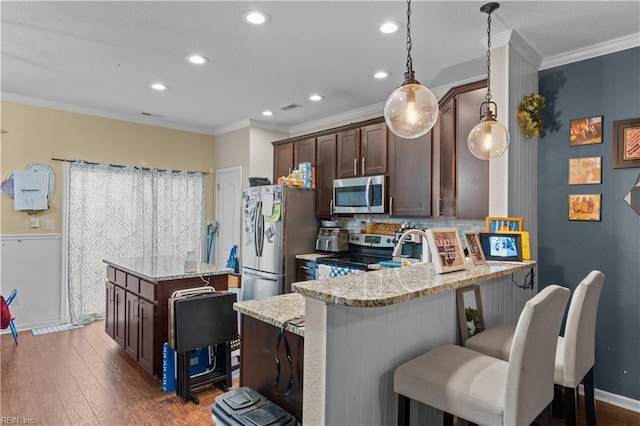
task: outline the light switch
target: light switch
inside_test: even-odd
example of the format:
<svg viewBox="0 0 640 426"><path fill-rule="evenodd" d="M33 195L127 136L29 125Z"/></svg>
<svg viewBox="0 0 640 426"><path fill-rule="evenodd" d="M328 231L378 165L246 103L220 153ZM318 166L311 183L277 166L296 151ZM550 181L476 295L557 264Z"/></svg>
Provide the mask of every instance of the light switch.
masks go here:
<svg viewBox="0 0 640 426"><path fill-rule="evenodd" d="M45 221L45 230L53 230L54 228L54 221L50 219L46 220Z"/></svg>
<svg viewBox="0 0 640 426"><path fill-rule="evenodd" d="M39 228L40 224L39 223L39 218L31 218L30 221L30 227L33 228Z"/></svg>

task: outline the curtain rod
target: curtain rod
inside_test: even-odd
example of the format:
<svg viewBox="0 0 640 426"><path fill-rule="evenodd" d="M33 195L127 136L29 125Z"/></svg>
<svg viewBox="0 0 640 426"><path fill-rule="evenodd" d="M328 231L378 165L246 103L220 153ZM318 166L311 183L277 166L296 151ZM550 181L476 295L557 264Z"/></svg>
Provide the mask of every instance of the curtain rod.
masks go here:
<svg viewBox="0 0 640 426"><path fill-rule="evenodd" d="M94 161L75 159L58 158L52 157L51 159L52 161L71 162L83 162L92 165L105 164L111 167L123 168L128 167L132 167L135 169L146 170L150 170L154 169L160 171L183 172L182 170L173 170L148 167L136 166L129 166L120 164L106 163L102 163ZM205 175L210 174L207 172L201 171L183 171L187 173L201 173Z"/></svg>

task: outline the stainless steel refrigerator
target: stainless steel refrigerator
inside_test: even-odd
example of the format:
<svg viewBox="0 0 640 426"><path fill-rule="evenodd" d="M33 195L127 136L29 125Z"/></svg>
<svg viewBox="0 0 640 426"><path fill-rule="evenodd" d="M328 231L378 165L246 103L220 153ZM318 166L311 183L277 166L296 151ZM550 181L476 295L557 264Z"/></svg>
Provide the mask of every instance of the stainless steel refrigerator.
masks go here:
<svg viewBox="0 0 640 426"><path fill-rule="evenodd" d="M315 215L315 191L279 185L249 187L243 190L243 234L241 300L259 299L280 294L291 292L291 283L295 281L296 262L294 257L298 254L313 253L318 230L318 221Z"/></svg>

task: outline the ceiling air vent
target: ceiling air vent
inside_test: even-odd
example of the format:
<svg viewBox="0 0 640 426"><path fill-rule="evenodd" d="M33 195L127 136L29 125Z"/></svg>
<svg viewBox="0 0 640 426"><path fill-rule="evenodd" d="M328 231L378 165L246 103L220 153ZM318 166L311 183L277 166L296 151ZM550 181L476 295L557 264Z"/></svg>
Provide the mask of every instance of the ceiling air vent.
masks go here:
<svg viewBox="0 0 640 426"><path fill-rule="evenodd" d="M286 105L279 108L279 109L283 111L288 111L297 108L301 107L301 105L293 103Z"/></svg>
<svg viewBox="0 0 640 426"><path fill-rule="evenodd" d="M162 115L156 114L145 112L141 112L140 114L144 116L151 117L160 118L164 118L164 116Z"/></svg>

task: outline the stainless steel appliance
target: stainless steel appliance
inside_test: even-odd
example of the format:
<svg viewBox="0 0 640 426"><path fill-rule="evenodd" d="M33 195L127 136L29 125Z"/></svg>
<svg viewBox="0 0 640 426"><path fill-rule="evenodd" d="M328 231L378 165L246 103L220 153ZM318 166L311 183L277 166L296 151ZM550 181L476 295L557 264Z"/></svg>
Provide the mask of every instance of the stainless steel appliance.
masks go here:
<svg viewBox="0 0 640 426"><path fill-rule="evenodd" d="M289 292L291 291L291 283L295 281L295 254L314 252L318 229L318 224L315 214L315 191L279 185L249 187L243 190L243 229L242 280L241 300L247 300L263 298Z"/></svg>
<svg viewBox="0 0 640 426"><path fill-rule="evenodd" d="M318 233L315 249L321 252L341 252L349 250L348 244L349 234L347 230L344 230L337 227L321 227Z"/></svg>
<svg viewBox="0 0 640 426"><path fill-rule="evenodd" d="M394 236L390 235L372 234L358 234L349 234L349 252L336 254L329 257L323 257L316 260L318 267L317 277L320 278L364 272L369 270L369 265L391 260L395 241Z"/></svg>
<svg viewBox="0 0 640 426"><path fill-rule="evenodd" d="M382 175L374 176L340 179L333 180L333 213L385 213L386 201L387 197L386 178L383 174Z"/></svg>

